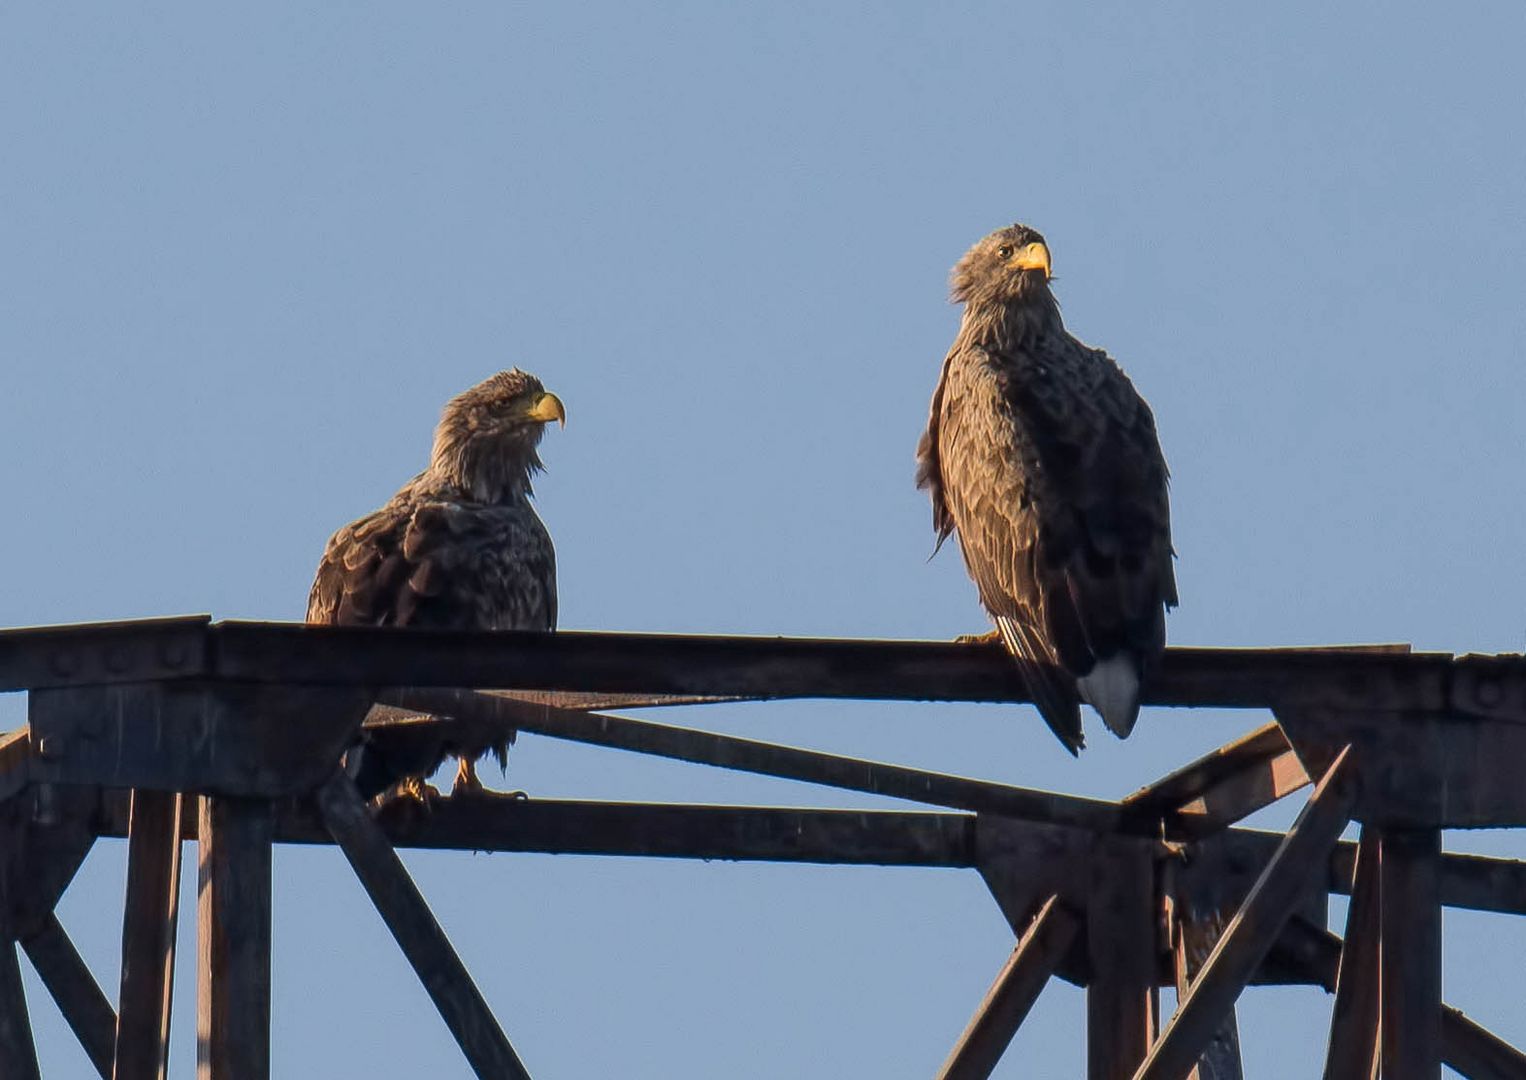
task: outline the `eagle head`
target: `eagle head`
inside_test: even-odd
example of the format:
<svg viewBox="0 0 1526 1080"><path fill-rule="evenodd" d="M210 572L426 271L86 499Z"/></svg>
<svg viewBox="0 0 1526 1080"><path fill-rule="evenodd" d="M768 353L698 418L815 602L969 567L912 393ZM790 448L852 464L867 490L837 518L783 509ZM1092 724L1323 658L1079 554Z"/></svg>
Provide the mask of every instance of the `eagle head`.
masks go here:
<svg viewBox="0 0 1526 1080"><path fill-rule="evenodd" d="M1042 235L1036 229L1020 224L1014 224L990 234L974 245L955 265L951 278L951 292L954 300L972 306L1030 301L1052 302L1048 286L1051 275L1050 253Z"/></svg>
<svg viewBox="0 0 1526 1080"><path fill-rule="evenodd" d="M435 433L431 470L438 478L466 491L479 501L492 502L529 492L529 476L542 467L536 451L546 424L553 420L565 425L565 409L559 397L545 390L538 377L517 369L499 372L455 397L447 404Z"/></svg>

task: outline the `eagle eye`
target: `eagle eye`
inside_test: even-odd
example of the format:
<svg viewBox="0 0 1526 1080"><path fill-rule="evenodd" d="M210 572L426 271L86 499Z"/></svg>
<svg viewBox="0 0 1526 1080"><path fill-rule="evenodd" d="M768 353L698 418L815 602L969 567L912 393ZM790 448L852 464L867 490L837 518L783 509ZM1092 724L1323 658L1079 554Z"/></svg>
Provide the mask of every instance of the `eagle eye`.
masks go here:
<svg viewBox="0 0 1526 1080"><path fill-rule="evenodd" d="M1003 259L1008 259L1013 255L1014 249L1012 245L1002 245L997 252L998 256Z"/></svg>

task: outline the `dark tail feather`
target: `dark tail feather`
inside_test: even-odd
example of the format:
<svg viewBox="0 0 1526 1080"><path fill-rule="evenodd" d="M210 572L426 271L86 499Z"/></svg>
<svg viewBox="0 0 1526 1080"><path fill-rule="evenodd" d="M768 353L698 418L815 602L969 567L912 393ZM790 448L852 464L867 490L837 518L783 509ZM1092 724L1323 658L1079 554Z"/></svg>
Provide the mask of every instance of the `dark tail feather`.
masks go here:
<svg viewBox="0 0 1526 1080"><path fill-rule="evenodd" d="M1077 756L1084 743L1080 712L1080 701L1074 681L1054 664L1047 649L1034 630L1008 618L1003 617L996 620L1003 642L1015 661L1022 679L1038 710L1048 726L1071 753Z"/></svg>

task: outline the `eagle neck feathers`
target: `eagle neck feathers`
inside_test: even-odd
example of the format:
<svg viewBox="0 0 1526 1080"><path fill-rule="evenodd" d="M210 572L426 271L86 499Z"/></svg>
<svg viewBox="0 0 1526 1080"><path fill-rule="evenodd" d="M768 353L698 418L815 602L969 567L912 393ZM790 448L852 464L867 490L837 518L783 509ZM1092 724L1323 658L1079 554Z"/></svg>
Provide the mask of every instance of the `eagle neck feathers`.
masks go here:
<svg viewBox="0 0 1526 1080"><path fill-rule="evenodd" d="M1019 299L1004 300L972 299L967 303L955 348L978 347L1002 354L1022 349L1038 338L1063 333L1064 327L1058 303L1046 288L1031 291Z"/></svg>
<svg viewBox="0 0 1526 1080"><path fill-rule="evenodd" d="M475 438L451 438L453 433L443 430L437 436L429 468L415 481L415 486L434 493L457 492L474 502L490 505L526 504L533 493L531 477L543 467L534 446L521 440L506 443Z"/></svg>

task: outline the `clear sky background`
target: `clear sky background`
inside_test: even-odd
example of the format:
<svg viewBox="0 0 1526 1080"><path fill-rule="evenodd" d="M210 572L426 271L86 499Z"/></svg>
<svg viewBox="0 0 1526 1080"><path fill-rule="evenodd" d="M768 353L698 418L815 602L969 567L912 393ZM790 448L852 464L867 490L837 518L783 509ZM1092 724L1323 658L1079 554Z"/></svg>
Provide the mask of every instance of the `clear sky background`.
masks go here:
<svg viewBox="0 0 1526 1080"><path fill-rule="evenodd" d="M538 503L558 546L564 628L946 638L986 626L953 548L933 560L927 499L912 488L912 453L958 312L946 303L946 271L975 238L1016 218L1046 232L1070 328L1116 354L1154 407L1170 464L1182 605L1169 624L1175 643L1241 645L1398 641L1460 653L1526 646L1526 375L1526 114L1519 69L1526 17L1521 5L1028 5L368 4L7 5L0 15L0 460L6 463L0 623L15 625L209 611L218 617L298 620L324 539L422 468L442 402L500 367L525 366L567 401L569 426L547 433ZM928 1077L1010 948L1011 934L973 872L409 853L405 858L535 1077ZM275 862L274 1074L468 1076L442 1023L337 853L280 849ZM1126 744L1087 717L1093 746L1072 761L1028 708L794 703L683 713L685 723L1034 786L1116 797L1267 719L1261 714L1148 710ZM892 803L524 737L503 783L543 795L847 806ZM1526 920L1448 913L1445 991L1450 1002L1526 1044ZM1252 990L1239 1010L1250 1076L1317 1075L1330 1000L1318 989ZM63 920L114 997L124 844L103 842L63 901ZM1082 993L1057 983L1017 1038L999 1076L1067 1078L1082 1071ZM87 1076L88 1064L27 972L45 1076ZM192 1076L194 1048L187 924L171 1071ZM1519 833L1450 835L1451 847L1526 856ZM0 727L24 720L12 697Z"/></svg>

